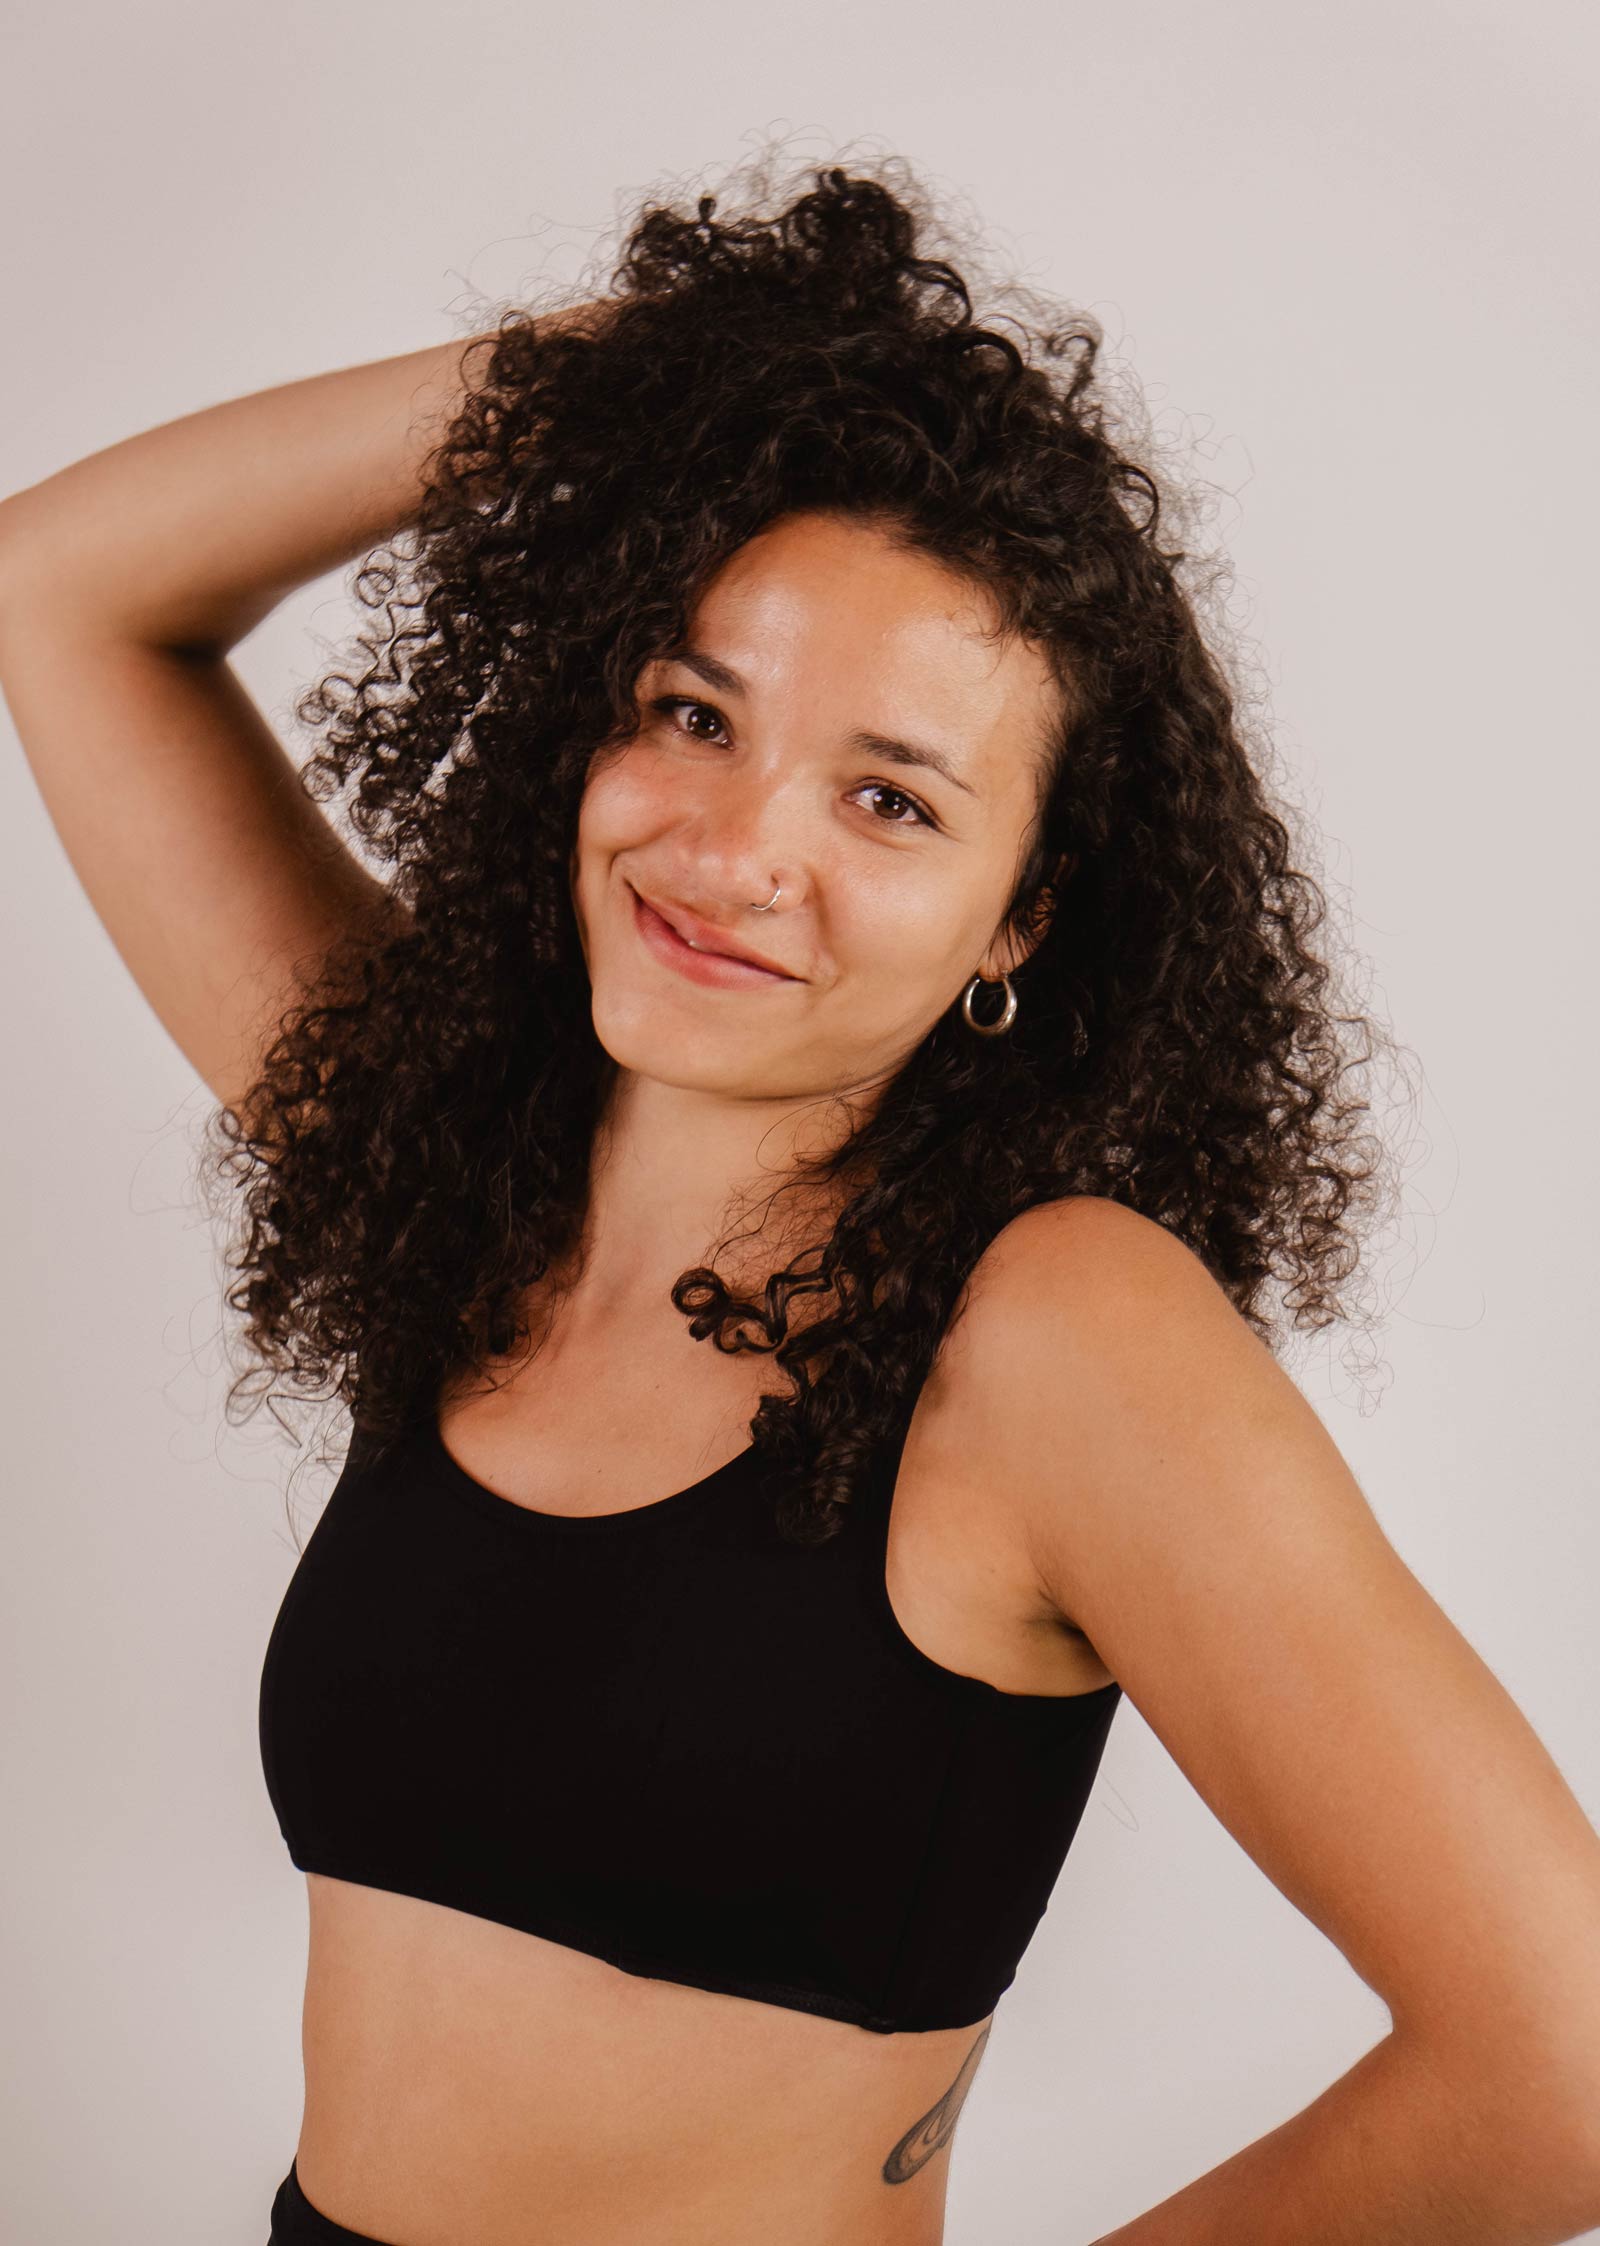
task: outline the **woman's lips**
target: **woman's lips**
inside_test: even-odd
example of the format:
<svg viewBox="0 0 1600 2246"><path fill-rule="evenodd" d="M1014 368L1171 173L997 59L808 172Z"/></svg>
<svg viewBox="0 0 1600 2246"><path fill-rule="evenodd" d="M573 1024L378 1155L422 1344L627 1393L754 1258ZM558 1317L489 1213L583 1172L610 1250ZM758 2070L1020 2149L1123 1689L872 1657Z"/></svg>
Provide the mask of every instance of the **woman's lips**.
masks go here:
<svg viewBox="0 0 1600 2246"><path fill-rule="evenodd" d="M644 942L658 958L692 980L711 987L746 988L755 985L780 986L797 980L726 955L694 949L630 887L635 923Z"/></svg>

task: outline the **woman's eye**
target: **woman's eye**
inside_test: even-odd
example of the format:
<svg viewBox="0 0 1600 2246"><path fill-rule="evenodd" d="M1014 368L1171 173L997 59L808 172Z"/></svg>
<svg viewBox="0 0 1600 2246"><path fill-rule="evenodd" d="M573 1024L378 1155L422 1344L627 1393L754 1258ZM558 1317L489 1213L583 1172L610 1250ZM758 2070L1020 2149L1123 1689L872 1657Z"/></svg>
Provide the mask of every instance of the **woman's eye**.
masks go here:
<svg viewBox="0 0 1600 2246"><path fill-rule="evenodd" d="M681 710L701 713L711 718L719 728L722 723L720 715L710 706L693 698L669 695L656 698L651 705L656 711L669 716ZM695 738L706 738L704 734L691 734Z"/></svg>
<svg viewBox="0 0 1600 2246"><path fill-rule="evenodd" d="M872 782L863 784L859 792L888 798L909 810L911 816L909 820L900 812L878 819L878 823L890 825L919 823L932 827L933 822L922 806L915 799L891 784Z"/></svg>
<svg viewBox="0 0 1600 2246"><path fill-rule="evenodd" d="M887 825L923 825L933 828L936 823L917 799L889 783L867 781L854 792L889 799L899 808L887 815L873 814L876 823ZM679 712L697 713L709 719L725 739L724 722L715 707L692 697L665 695L653 699L650 708L666 717L675 718ZM690 738L705 739L714 737L691 729Z"/></svg>

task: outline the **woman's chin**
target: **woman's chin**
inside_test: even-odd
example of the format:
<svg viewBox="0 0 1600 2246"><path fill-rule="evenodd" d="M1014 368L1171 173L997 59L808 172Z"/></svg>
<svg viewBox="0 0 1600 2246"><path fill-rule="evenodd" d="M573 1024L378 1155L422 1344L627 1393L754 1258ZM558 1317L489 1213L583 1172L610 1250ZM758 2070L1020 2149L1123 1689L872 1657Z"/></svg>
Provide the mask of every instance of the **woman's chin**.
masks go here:
<svg viewBox="0 0 1600 2246"><path fill-rule="evenodd" d="M665 1008L658 993L630 992L626 997L596 992L591 1016L597 1040L617 1065L635 1075L680 1088L749 1095L752 1058L748 1031L696 1023L684 1009Z"/></svg>

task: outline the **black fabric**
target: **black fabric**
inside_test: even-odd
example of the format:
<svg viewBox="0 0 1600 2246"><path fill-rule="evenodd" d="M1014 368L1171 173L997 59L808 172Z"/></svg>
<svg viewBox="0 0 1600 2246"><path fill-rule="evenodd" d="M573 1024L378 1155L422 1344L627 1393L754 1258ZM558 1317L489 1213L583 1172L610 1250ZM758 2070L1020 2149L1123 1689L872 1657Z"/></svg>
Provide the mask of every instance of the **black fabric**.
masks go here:
<svg viewBox="0 0 1600 2246"><path fill-rule="evenodd" d="M391 2242L376 2241L332 2220L309 2202L300 2186L295 2161L280 2184L271 2206L268 2246L391 2246Z"/></svg>
<svg viewBox="0 0 1600 2246"><path fill-rule="evenodd" d="M772 1518L765 1463L753 1446L682 1492L630 1509L574 1517L529 1510L489 1490L457 1464L431 1420L382 1456L358 1436L290 1581L267 1644L259 1693L260 1743L268 1794L297 1867L433 1901L591 1953L630 1972L828 2016L880 2033L958 2028L984 2019L1011 1981L1048 1900L1092 1787L1121 1686L1068 1696L1014 1695L939 1666L904 1635L887 1600L884 1557L897 1447L833 1541L809 1549L783 1541Z"/></svg>

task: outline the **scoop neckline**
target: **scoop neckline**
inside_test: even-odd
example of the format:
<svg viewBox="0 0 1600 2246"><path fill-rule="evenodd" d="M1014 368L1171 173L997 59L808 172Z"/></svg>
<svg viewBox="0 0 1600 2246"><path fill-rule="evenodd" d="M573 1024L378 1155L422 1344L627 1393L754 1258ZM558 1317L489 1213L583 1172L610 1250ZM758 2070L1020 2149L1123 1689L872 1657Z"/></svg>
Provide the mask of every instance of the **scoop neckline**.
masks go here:
<svg viewBox="0 0 1600 2246"><path fill-rule="evenodd" d="M529 1506L489 1487L470 1472L448 1448L436 1411L424 1417L420 1431L425 1454L449 1490L486 1515L524 1526L529 1532L580 1535L619 1530L632 1522L644 1523L673 1517L721 1488L752 1460L756 1447L753 1440L726 1461L682 1488L635 1506L592 1513L563 1513Z"/></svg>

